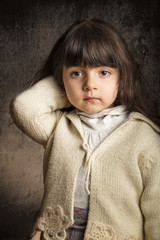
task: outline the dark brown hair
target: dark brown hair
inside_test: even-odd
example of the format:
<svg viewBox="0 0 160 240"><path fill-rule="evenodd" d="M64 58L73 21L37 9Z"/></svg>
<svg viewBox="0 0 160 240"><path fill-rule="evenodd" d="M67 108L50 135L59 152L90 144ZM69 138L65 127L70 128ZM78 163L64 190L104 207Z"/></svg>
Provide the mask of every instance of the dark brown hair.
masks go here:
<svg viewBox="0 0 160 240"><path fill-rule="evenodd" d="M137 65L131 55L126 44L122 38L111 25L101 20L92 19L84 21L78 22L71 25L62 35L55 44L43 67L36 74L31 85L48 76L53 75L58 84L63 88L62 70L64 66L76 66L80 65L96 67L101 66L107 66L119 69L120 76L119 79L118 104L124 104L130 112L137 111L143 114L160 126L160 121L158 115L154 109L154 106L148 102L142 85L144 80L143 76Z"/></svg>

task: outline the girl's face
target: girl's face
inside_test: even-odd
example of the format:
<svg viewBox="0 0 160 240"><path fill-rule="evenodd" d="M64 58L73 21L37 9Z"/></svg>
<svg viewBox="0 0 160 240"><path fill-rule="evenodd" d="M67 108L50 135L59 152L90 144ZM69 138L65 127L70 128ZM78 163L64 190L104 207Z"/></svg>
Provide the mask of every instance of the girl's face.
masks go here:
<svg viewBox="0 0 160 240"><path fill-rule="evenodd" d="M66 94L71 104L78 109L84 112L89 113L96 113L101 111L104 109L113 107L113 104L116 98L118 91L118 85L119 73L118 69L105 66L97 67L71 66L73 67L63 67L63 80Z"/></svg>

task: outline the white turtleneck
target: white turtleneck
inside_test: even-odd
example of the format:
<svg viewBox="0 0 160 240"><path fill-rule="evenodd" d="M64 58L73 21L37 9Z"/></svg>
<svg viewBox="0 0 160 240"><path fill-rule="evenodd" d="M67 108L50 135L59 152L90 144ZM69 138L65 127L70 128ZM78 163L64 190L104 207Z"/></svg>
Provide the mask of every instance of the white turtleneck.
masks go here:
<svg viewBox="0 0 160 240"><path fill-rule="evenodd" d="M121 105L116 107L102 110L103 111L93 114L88 114L79 110L77 110L77 114L79 115L82 124L85 143L87 143L91 151L94 151L97 146L108 136L125 121L128 116L128 112L125 106ZM84 208L88 208L88 201L89 197L85 190L85 186L86 172L84 172L83 167L85 166L81 166L77 179L75 191L74 201L74 205L75 207Z"/></svg>

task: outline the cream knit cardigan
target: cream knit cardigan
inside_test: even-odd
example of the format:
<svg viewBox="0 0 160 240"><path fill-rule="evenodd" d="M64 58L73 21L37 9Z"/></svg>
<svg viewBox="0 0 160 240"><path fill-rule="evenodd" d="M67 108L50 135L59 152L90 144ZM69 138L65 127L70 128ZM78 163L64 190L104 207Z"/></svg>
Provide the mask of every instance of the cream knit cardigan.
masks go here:
<svg viewBox="0 0 160 240"><path fill-rule="evenodd" d="M18 127L26 134L35 141L45 146L44 161L44 194L39 216L35 224L34 228L44 232L45 239L60 240L65 240L65 229L73 224L74 191L78 172L83 162L90 170L90 197L88 221L84 240L160 240L160 138L159 134L160 130L156 125L140 113L135 112L131 113L126 121L101 143L93 152L89 151L88 145L84 141L80 118L76 115L75 110L69 111L58 110L70 106L65 94L57 85L52 76L42 80L29 89L23 92L12 101L11 106L11 114Z"/></svg>

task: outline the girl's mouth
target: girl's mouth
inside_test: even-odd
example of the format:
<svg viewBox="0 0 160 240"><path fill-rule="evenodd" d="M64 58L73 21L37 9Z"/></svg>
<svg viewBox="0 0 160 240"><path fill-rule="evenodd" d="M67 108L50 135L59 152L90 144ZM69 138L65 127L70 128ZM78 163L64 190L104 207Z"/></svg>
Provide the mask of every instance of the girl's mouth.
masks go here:
<svg viewBox="0 0 160 240"><path fill-rule="evenodd" d="M98 100L98 98L92 97L88 97L83 100L87 101L92 102L96 100Z"/></svg>

